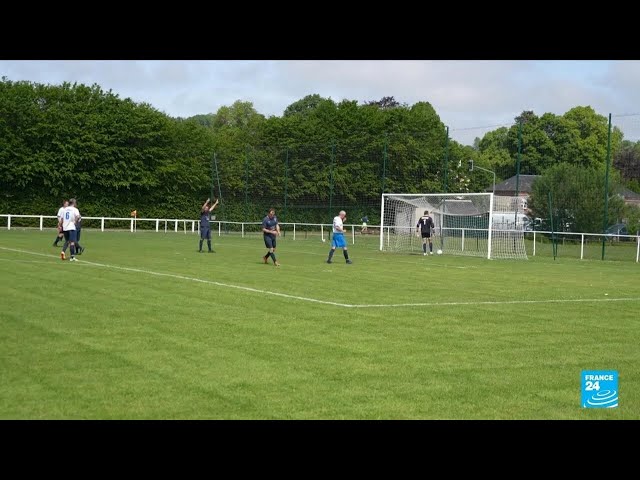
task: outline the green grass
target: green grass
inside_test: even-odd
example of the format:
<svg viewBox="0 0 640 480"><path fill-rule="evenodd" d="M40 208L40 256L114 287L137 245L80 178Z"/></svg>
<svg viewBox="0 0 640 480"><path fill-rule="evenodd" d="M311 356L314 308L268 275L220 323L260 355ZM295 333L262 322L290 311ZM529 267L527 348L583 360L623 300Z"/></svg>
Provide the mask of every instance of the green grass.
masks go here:
<svg viewBox="0 0 640 480"><path fill-rule="evenodd" d="M86 252L74 263L59 260L59 250L51 246L54 230L1 230L0 235L0 419L640 419L640 264L628 262L539 257L518 261L457 257L390 254L377 251L375 238L360 238L349 248L354 264L347 266L338 250L331 265L324 263L329 246L313 236L279 239L278 259L283 266L263 265L261 258L265 251L260 235L213 237L215 254L197 254L198 235L178 233L83 231ZM583 409L580 405L580 372L587 369L619 371L619 407L615 409Z"/></svg>

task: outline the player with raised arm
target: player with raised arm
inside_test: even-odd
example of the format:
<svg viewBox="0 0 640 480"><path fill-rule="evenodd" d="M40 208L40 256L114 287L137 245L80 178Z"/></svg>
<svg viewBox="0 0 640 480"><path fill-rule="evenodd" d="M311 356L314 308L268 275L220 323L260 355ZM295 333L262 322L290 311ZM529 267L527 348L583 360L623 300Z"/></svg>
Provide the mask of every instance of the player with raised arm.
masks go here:
<svg viewBox="0 0 640 480"><path fill-rule="evenodd" d="M218 204L219 203L217 199L211 206L209 197L204 203L201 208L200 223L200 232L199 249L199 253L203 252L202 248L204 239L207 239L208 253L215 253L212 248L211 240L210 221L210 215L211 211L215 209Z"/></svg>
<svg viewBox="0 0 640 480"><path fill-rule="evenodd" d="M338 216L334 217L333 222L333 231L331 244L332 244L326 263L332 264L332 258L335 252L336 248L342 248L345 259L347 264L351 264L353 262L349 258L347 245L345 237L344 222L346 219L346 211L340 211Z"/></svg>
<svg viewBox="0 0 640 480"><path fill-rule="evenodd" d="M264 244L268 250L266 254L263 257L263 263L268 264L268 258L271 257L275 267L280 266L279 262L276 259L275 253L276 245L276 238L280 233L280 228L277 217L275 215L275 211L272 207L262 221L262 228Z"/></svg>
<svg viewBox="0 0 640 480"><path fill-rule="evenodd" d="M425 210L423 214L418 221L416 227L416 233L421 235L422 239L422 243L423 255L427 255L426 250L426 244L428 239L429 247L429 251L430 255L433 255L433 252L431 236L432 231L435 227L433 220L429 215L429 211Z"/></svg>

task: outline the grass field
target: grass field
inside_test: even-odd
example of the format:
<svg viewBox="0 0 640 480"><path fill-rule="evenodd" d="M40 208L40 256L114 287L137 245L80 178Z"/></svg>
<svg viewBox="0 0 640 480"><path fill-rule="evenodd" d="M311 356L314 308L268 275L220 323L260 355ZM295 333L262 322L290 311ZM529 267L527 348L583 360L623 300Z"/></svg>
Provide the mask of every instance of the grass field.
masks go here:
<svg viewBox="0 0 640 480"><path fill-rule="evenodd" d="M331 265L325 263L329 246L314 237L293 241L290 237L280 238L277 252L281 267L261 263L265 250L260 235L213 237L215 254L197 254L198 235L178 233L84 231L82 241L87 249L77 262L61 261L52 230L0 230L0 419L640 419L640 264L627 262L538 257L516 261L381 253L375 249L375 239L360 240L349 249L354 263L347 266L338 250ZM619 408L586 410L580 406L581 370L617 370L619 374Z"/></svg>

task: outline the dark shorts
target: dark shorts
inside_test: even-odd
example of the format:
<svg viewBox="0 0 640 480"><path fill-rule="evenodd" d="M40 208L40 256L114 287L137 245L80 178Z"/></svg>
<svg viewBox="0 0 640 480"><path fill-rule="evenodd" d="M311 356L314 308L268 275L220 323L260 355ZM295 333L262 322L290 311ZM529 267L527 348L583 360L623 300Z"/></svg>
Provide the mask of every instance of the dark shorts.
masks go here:
<svg viewBox="0 0 640 480"><path fill-rule="evenodd" d="M200 238L210 240L211 238L211 231L209 227L201 227L200 230Z"/></svg>
<svg viewBox="0 0 640 480"><path fill-rule="evenodd" d="M274 235L266 234L264 235L263 235L265 246L268 248L276 248L276 236Z"/></svg>
<svg viewBox="0 0 640 480"><path fill-rule="evenodd" d="M77 234L76 230L68 230L63 232L64 234L65 241L70 242L76 242L77 240Z"/></svg>
<svg viewBox="0 0 640 480"><path fill-rule="evenodd" d="M430 238L431 236L430 232L421 232L421 237L424 238Z"/></svg>

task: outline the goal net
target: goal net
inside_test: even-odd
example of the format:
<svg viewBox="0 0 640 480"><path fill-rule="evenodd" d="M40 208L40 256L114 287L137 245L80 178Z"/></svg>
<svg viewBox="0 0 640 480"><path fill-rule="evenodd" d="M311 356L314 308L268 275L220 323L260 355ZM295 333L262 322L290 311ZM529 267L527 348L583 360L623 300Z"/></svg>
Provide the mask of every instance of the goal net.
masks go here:
<svg viewBox="0 0 640 480"><path fill-rule="evenodd" d="M380 250L385 251L422 253L422 237L415 229L419 219L427 210L434 221L435 228L431 235L434 251L439 248L446 254L476 256L490 258L506 258L527 259L524 241L524 233L529 225L529 219L524 213L526 205L522 199L515 197L498 197L491 193L467 193L445 194L382 194Z"/></svg>

